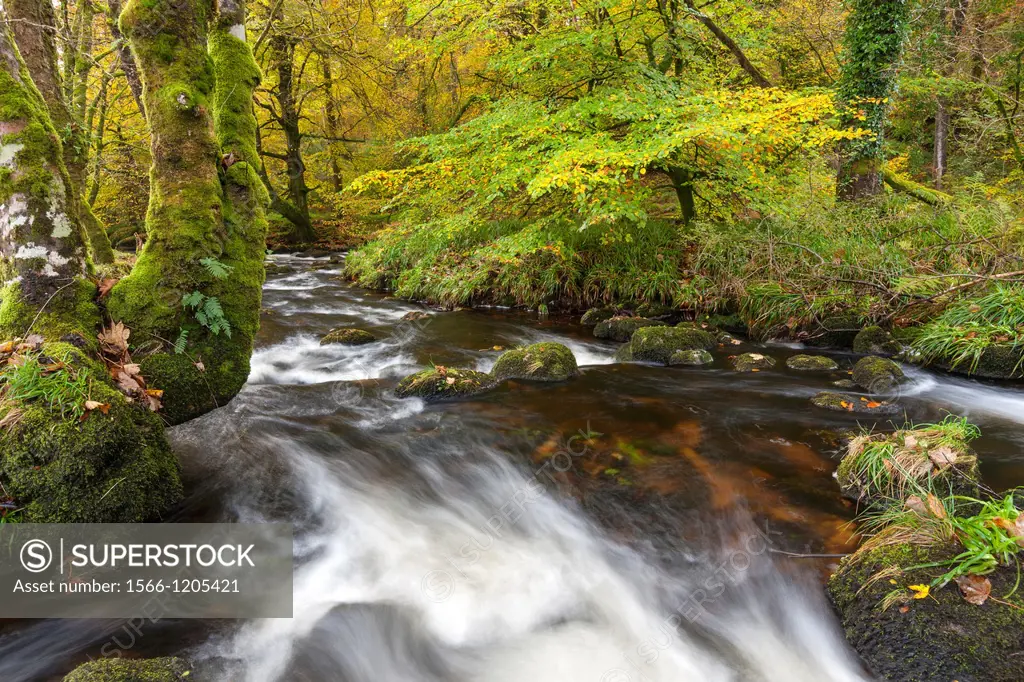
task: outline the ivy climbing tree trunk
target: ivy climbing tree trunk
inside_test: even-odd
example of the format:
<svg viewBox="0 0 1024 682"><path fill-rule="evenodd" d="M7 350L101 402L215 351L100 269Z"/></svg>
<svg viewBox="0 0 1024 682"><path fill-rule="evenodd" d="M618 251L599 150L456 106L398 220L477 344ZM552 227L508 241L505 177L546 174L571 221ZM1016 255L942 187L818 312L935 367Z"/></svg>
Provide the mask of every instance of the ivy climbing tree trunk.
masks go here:
<svg viewBox="0 0 1024 682"><path fill-rule="evenodd" d="M73 190L69 207L78 217L85 230L92 259L98 263L112 263L115 257L104 227L83 197L89 154L89 131L84 127L81 117L85 110L85 82L88 72L85 59L78 57L74 74L83 81L73 91L75 100L70 102L65 99L66 89L62 86L54 40L56 33L56 23L52 4L47 0L9 0L5 4L11 22L13 34L27 68L45 103L52 123L63 141L64 162ZM83 9L81 40L91 46L91 10ZM81 108L75 108L75 102L82 102Z"/></svg>
<svg viewBox="0 0 1024 682"><path fill-rule="evenodd" d="M839 95L844 127L867 132L863 136L843 142L840 146L840 163L837 179L837 197L843 200L854 200L879 194L882 190L883 134L891 97L895 91L897 71L903 50L910 12L907 0L850 0L850 11L846 21L842 75L839 85Z"/></svg>
<svg viewBox="0 0 1024 682"><path fill-rule="evenodd" d="M165 417L176 424L225 403L236 394L247 379L260 302L265 225L262 215L264 195L252 186L255 133L251 94L260 76L244 39L244 9L232 2L222 2L223 17L210 17L208 4L200 0L130 0L120 18L121 29L129 38L143 84L144 103L151 132L152 166L146 242L131 274L112 289L108 303L109 315L133 328L132 341L152 351L140 364L151 385L164 390Z"/></svg>

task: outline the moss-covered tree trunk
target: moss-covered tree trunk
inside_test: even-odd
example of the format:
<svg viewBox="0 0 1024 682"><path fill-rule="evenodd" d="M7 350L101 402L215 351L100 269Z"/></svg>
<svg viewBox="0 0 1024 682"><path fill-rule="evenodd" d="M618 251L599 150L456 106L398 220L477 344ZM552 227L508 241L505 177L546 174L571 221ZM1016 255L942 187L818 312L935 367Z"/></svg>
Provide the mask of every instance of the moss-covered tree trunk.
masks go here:
<svg viewBox="0 0 1024 682"><path fill-rule="evenodd" d="M876 195L882 191L883 132L891 97L895 92L897 70L903 51L909 16L908 0L850 0L850 11L846 21L842 75L839 86L839 96L846 127L866 131L866 135L843 143L840 147L840 163L837 179L837 197L843 200L852 200Z"/></svg>
<svg viewBox="0 0 1024 682"><path fill-rule="evenodd" d="M95 302L96 287L83 277L88 265L84 234L71 207L74 190L63 163L63 150L44 101L20 55L5 16L0 13L0 248L6 285L0 293L0 338L42 336L14 355L20 362L0 365L5 375L0 411L0 482L22 509L24 520L36 522L136 522L156 519L182 496L177 464L164 436L162 420L139 403L131 401L114 387L106 367L93 357L101 318ZM35 372L35 383L59 398L54 404L16 386L24 368ZM86 398L104 406L94 414L87 414Z"/></svg>
<svg viewBox="0 0 1024 682"><path fill-rule="evenodd" d="M237 393L246 380L259 311L265 226L262 216L262 197L251 184L256 124L251 112L251 93L259 78L250 50L238 36L237 11L226 10L228 28L223 28L206 3L198 0L130 0L121 15L121 29L130 39L143 84L144 103L151 131L152 167L146 243L131 274L113 287L108 304L109 315L133 328L133 342L154 351L141 364L151 384L164 390L165 417L176 424L223 404Z"/></svg>
<svg viewBox="0 0 1024 682"><path fill-rule="evenodd" d="M13 35L28 70L46 105L51 121L63 141L64 164L70 177L73 190L69 206L70 210L77 214L86 232L88 244L93 260L98 263L113 263L114 256L107 234L102 224L82 197L89 154L88 134L74 108L64 97L54 41L56 25L52 4L47 0L7 0L5 6L11 21ZM84 105L88 59L92 55L76 56L76 74L83 81L75 89L75 95ZM91 10L84 9L85 14L82 18L82 36L89 35L87 44L91 49Z"/></svg>
<svg viewBox="0 0 1024 682"><path fill-rule="evenodd" d="M0 255L4 260L3 277L6 285L0 297L0 330L7 335L23 335L30 321L27 316L36 314L46 305L49 313L74 307L80 294L87 263L84 237L72 209L74 191L62 162L62 146L47 113L46 105L19 53L6 18L0 29Z"/></svg>

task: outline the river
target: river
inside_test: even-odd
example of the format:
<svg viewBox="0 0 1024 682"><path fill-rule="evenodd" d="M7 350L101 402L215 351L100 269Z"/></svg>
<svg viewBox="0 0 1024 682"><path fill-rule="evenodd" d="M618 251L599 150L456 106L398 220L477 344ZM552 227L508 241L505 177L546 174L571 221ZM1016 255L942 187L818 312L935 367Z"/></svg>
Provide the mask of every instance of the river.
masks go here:
<svg viewBox="0 0 1024 682"><path fill-rule="evenodd" d="M800 351L791 345L744 344L719 348L713 367L685 369L614 363L615 345L596 340L575 319L498 309L437 312L414 322L402 318L425 308L340 282L340 265L324 259L274 255L275 272L266 281L262 325L248 385L229 405L168 432L182 463L188 497L172 521L289 521L296 525L295 617L254 621L22 621L0 629L0 681L56 680L77 662L112 652L128 656L189 655L211 679L253 682L679 682L849 682L869 679L845 643L821 585L838 556L855 549L854 509L839 496L833 477L841 432L861 426L891 429L891 416L872 424L860 416L814 409L807 399L847 373L799 373L784 369L784 358ZM938 421L948 412L967 415L983 429L978 445L985 482L997 490L1024 483L1024 391L911 369L911 382L898 399L908 421ZM430 364L487 370L504 349L539 341L558 341L573 349L582 376L558 385L514 381L469 400L435 404L393 396L398 378ZM383 340L364 346L319 345L320 336L339 325L365 328ZM779 358L776 369L742 375L730 370L727 356L752 350ZM829 352L847 369L854 356Z"/></svg>

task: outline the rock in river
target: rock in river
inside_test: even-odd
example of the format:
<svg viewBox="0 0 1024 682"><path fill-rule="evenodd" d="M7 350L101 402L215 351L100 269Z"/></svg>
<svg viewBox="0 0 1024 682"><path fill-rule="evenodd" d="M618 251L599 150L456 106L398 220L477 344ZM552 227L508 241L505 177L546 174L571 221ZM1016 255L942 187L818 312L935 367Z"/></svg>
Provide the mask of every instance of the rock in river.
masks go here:
<svg viewBox="0 0 1024 682"><path fill-rule="evenodd" d="M400 381L395 390L396 395L401 398L418 397L428 401L442 400L477 395L495 386L494 378L489 374L472 370L446 367L439 365L406 377Z"/></svg>
<svg viewBox="0 0 1024 682"><path fill-rule="evenodd" d="M320 345L336 344L353 345L361 345L376 342L377 338L365 330L352 328L339 328L331 331L321 339Z"/></svg>
<svg viewBox="0 0 1024 682"><path fill-rule="evenodd" d="M579 374L577 362L569 347L553 342L543 342L507 351L499 357L491 373L496 380L519 379L543 381L563 381Z"/></svg>
<svg viewBox="0 0 1024 682"><path fill-rule="evenodd" d="M737 371L744 372L748 372L765 369L770 369L775 366L776 361L771 357L756 353L746 353L736 357L734 361L734 367Z"/></svg>
<svg viewBox="0 0 1024 682"><path fill-rule="evenodd" d="M801 354L793 356L787 359L786 366L791 369L801 371L829 371L838 369L838 364L833 359L823 356Z"/></svg>
<svg viewBox="0 0 1024 682"><path fill-rule="evenodd" d="M616 316L598 323L594 330L594 337L623 342L629 341L638 329L655 326L666 326L663 322L638 317Z"/></svg>

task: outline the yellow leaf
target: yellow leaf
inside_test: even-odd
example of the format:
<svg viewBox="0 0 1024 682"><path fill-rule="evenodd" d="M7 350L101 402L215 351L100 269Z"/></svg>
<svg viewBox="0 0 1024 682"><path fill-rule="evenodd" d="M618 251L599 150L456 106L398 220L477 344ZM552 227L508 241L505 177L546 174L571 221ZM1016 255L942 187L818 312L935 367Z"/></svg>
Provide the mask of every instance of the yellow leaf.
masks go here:
<svg viewBox="0 0 1024 682"><path fill-rule="evenodd" d="M915 599L922 599L928 597L930 590L930 585L921 584L917 585L911 585L907 587L914 592L913 597Z"/></svg>

